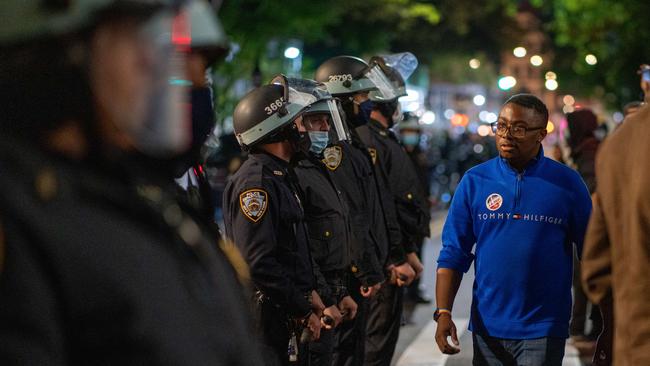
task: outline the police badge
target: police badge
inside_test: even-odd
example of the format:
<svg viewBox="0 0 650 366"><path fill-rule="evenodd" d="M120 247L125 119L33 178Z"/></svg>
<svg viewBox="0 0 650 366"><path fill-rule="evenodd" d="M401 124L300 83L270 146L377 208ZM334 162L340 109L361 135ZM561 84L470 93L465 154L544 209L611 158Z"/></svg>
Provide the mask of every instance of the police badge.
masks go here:
<svg viewBox="0 0 650 366"><path fill-rule="evenodd" d="M376 164L377 157L377 153L375 148L368 148L368 151L372 159L373 166L374 165Z"/></svg>
<svg viewBox="0 0 650 366"><path fill-rule="evenodd" d="M338 168L342 160L342 151L340 146L333 146L325 149L323 153L324 157L323 162L329 170L334 171Z"/></svg>
<svg viewBox="0 0 650 366"><path fill-rule="evenodd" d="M254 222L258 222L262 218L266 211L267 207L267 199L268 195L264 190L260 189L250 189L240 194L240 207L245 216L249 219Z"/></svg>

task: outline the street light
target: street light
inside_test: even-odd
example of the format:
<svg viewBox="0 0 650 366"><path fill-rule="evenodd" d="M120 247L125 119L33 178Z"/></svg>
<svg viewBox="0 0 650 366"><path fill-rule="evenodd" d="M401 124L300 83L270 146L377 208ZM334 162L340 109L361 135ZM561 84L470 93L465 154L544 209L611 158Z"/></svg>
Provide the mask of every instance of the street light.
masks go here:
<svg viewBox="0 0 650 366"><path fill-rule="evenodd" d="M537 55L533 55L530 59L530 62L533 66L538 67L542 65L543 63L543 59L541 56Z"/></svg>
<svg viewBox="0 0 650 366"><path fill-rule="evenodd" d="M590 65L596 65L598 61L595 55L591 54L587 54L585 58L585 62Z"/></svg>
<svg viewBox="0 0 650 366"><path fill-rule="evenodd" d="M521 58L525 57L527 53L527 51L524 47L518 46L520 47L516 47L513 51L513 53L516 57Z"/></svg>
<svg viewBox="0 0 650 366"><path fill-rule="evenodd" d="M474 96L473 101L476 106L481 106L485 104L486 100L485 96L479 94Z"/></svg>
<svg viewBox="0 0 650 366"><path fill-rule="evenodd" d="M425 111L420 120L422 124L424 124L429 125L434 123L436 117L434 112L430 111Z"/></svg>
<svg viewBox="0 0 650 366"><path fill-rule="evenodd" d="M557 79L557 74L552 71L548 71L545 75L545 79Z"/></svg>
<svg viewBox="0 0 650 366"><path fill-rule="evenodd" d="M284 57L290 59L295 59L300 56L300 49L292 46L287 48L286 48L284 52Z"/></svg>
<svg viewBox="0 0 650 366"><path fill-rule="evenodd" d="M480 60L474 58L470 60L469 63L470 68L474 69L478 69L480 66L481 65Z"/></svg>
<svg viewBox="0 0 650 366"><path fill-rule="evenodd" d="M566 105L570 105L570 106L574 105L575 101L575 99L572 95L568 95L568 94L563 97L563 103Z"/></svg>
<svg viewBox="0 0 650 366"><path fill-rule="evenodd" d="M503 90L508 90L512 88L516 85L517 82L515 78L511 76L507 76L500 78L498 81L498 87Z"/></svg>
<svg viewBox="0 0 650 366"><path fill-rule="evenodd" d="M559 85L558 84L557 80L553 79L549 79L545 81L545 86L548 90L553 91L557 89Z"/></svg>

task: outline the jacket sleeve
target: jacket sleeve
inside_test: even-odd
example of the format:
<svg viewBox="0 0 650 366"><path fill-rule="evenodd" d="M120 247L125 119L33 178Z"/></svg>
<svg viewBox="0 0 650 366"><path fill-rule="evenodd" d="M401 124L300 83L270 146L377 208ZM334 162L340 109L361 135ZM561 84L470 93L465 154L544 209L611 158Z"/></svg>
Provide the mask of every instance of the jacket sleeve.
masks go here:
<svg viewBox="0 0 650 366"><path fill-rule="evenodd" d="M592 201L587 187L576 172L576 178L578 182L574 190L574 203L572 212L569 219L570 239L576 245L578 254L581 255L583 250L583 244L588 222L592 208Z"/></svg>
<svg viewBox="0 0 650 366"><path fill-rule="evenodd" d="M447 268L462 272L467 272L474 258L472 251L473 247L476 242L476 238L473 230L473 226L471 208L471 202L469 198L468 176L466 174L461 181L454 195L442 233L442 246L438 260L438 268Z"/></svg>
<svg viewBox="0 0 650 366"><path fill-rule="evenodd" d="M591 301L599 305L611 290L612 260L610 244L602 210L596 193L594 195L594 205L593 210L588 227L582 255L582 261L581 265L582 269L581 277L584 290Z"/></svg>
<svg viewBox="0 0 650 366"><path fill-rule="evenodd" d="M36 251L25 235L21 234L15 223L10 223L2 233L0 227L0 245L4 247L2 271L0 275L0 364L5 365L19 364L32 365L67 365L64 341L65 334L61 318L61 309L57 299L61 294L56 293L51 273L47 271L43 256Z"/></svg>
<svg viewBox="0 0 650 366"><path fill-rule="evenodd" d="M255 222L247 217L240 208L238 192L232 192L237 196L227 197L228 189L224 194L224 200L228 205L229 211L227 215L230 222L226 222L227 233L230 238L240 249L249 266L253 283L264 293L282 306L286 306L290 315L301 316L309 312L310 305L303 292L298 289L284 269L283 265L276 260L276 250L279 244L277 234L279 230L279 220L280 214L279 210L278 195L274 193L272 187L264 187L267 194L267 212Z"/></svg>

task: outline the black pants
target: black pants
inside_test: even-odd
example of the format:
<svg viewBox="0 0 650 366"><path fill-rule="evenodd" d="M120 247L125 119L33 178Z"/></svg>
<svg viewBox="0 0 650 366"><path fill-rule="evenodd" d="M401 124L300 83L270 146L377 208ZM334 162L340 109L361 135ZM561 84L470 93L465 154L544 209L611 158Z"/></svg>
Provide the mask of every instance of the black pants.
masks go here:
<svg viewBox="0 0 650 366"><path fill-rule="evenodd" d="M366 331L365 354L364 366L389 366L391 362L395 349L399 334L401 320L403 300L403 289L395 285L384 284L381 289L369 302L369 307Z"/></svg>
<svg viewBox="0 0 650 366"><path fill-rule="evenodd" d="M345 321L335 329L334 336L334 352L331 365L340 366L363 366L367 315L368 309L367 299L362 296L359 291L361 285L355 277L350 277L348 289L349 293L358 306L358 310L355 319L351 321Z"/></svg>
<svg viewBox="0 0 650 366"><path fill-rule="evenodd" d="M321 331L319 340L309 343L309 366L331 366L333 358L335 335L336 329L328 330L323 328Z"/></svg>
<svg viewBox="0 0 650 366"><path fill-rule="evenodd" d="M261 335L261 346L266 366L307 365L307 349L306 345L300 347L299 351L299 363L290 363L287 351L290 337L287 320L288 318L286 312L281 308L270 302L265 302L256 306L256 314L255 324L258 334Z"/></svg>

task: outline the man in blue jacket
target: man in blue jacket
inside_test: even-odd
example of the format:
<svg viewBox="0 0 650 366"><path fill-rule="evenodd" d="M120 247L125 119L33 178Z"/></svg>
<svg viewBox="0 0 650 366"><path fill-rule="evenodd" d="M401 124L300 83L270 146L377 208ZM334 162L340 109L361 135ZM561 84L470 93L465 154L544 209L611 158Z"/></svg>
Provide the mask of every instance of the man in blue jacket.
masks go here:
<svg viewBox="0 0 650 366"><path fill-rule="evenodd" d="M461 180L452 202L442 235L442 248L438 261L436 292L437 308L433 316L437 322L436 341L442 352L448 354L458 353L460 349L448 343L448 336L458 346L456 327L452 319L452 305L464 273L475 260L475 279L469 329L473 332L474 365L562 365L571 311L572 256L574 244L580 254L591 207L591 200L585 184L575 171L544 156L541 144L547 133L548 110L541 100L529 94L518 94L507 100L500 112L498 121L492 125L500 156L470 169Z"/></svg>

